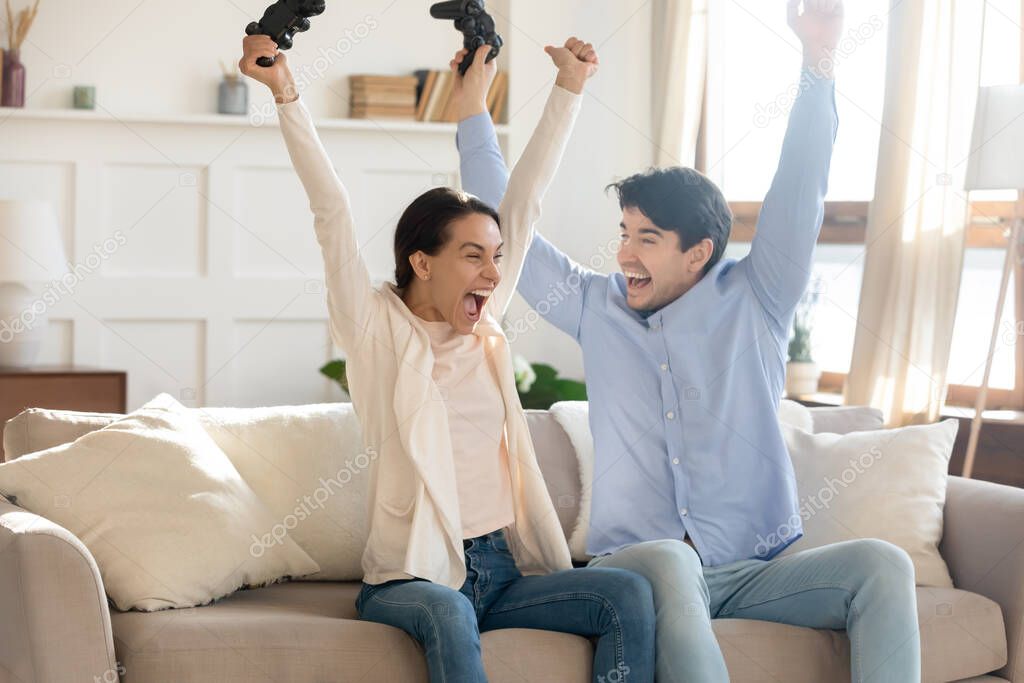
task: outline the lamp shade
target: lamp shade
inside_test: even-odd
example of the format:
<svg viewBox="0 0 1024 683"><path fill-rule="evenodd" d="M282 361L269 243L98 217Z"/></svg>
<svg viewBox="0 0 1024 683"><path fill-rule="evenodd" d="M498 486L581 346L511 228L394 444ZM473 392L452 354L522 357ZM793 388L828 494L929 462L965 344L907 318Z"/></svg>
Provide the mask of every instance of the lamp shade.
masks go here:
<svg viewBox="0 0 1024 683"><path fill-rule="evenodd" d="M0 282L46 282L59 278L68 272L64 249L59 232L57 218L52 205L44 201L26 200L0 200Z"/></svg>
<svg viewBox="0 0 1024 683"><path fill-rule="evenodd" d="M1020 154L1024 149L1024 85L1009 85L980 88L965 185L965 190L1024 190L1024 163Z"/></svg>

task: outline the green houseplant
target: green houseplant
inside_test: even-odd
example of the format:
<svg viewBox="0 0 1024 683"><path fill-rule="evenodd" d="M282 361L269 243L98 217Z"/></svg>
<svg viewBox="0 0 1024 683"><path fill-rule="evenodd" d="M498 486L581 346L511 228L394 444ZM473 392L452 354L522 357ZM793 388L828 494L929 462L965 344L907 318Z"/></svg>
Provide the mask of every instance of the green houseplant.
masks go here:
<svg viewBox="0 0 1024 683"><path fill-rule="evenodd" d="M812 336L815 313L824 289L824 279L817 274L812 280L797 306L794 316L792 333L788 348L788 360L786 372L786 394L790 397L813 394L818 391L821 371L813 357L812 346Z"/></svg>

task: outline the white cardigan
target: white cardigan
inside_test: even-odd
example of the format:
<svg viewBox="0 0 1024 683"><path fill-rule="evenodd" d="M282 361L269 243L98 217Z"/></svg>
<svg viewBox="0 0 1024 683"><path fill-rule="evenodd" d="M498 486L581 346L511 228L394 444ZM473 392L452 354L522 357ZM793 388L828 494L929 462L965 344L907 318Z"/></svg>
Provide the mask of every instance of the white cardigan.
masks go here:
<svg viewBox="0 0 1024 683"><path fill-rule="evenodd" d="M346 353L350 392L361 423L365 446L374 448L380 456L370 465L369 538L361 562L367 584L417 577L459 590L466 576L456 484L447 413L431 375L434 360L427 331L402 300L393 282L374 288L358 249L348 194L335 173L302 99L276 105L289 155L310 200L315 232L325 263L330 332L334 343ZM572 567L569 551L537 462L528 426L516 390L510 347L498 323L511 299L541 211L541 202L559 164L583 97L555 85L535 132L512 173L499 212L504 243L503 276L476 327L495 360L506 411L506 432L516 520L507 536L517 566L523 574L541 574Z"/></svg>

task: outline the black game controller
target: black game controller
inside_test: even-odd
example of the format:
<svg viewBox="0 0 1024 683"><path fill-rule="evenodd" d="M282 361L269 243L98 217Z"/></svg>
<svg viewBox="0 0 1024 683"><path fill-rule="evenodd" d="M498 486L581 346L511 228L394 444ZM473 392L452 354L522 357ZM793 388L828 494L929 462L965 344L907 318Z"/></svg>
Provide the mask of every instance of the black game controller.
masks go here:
<svg viewBox="0 0 1024 683"><path fill-rule="evenodd" d="M455 28L464 34L464 46L469 52L460 65L459 71L463 76L473 63L476 51L484 45L491 44L491 49L485 61L489 62L498 56L504 40L496 33L494 19L484 10L484 0L451 0L432 5L430 9L431 16L438 19L455 21Z"/></svg>
<svg viewBox="0 0 1024 683"><path fill-rule="evenodd" d="M295 32L306 32L310 27L309 17L322 14L327 6L325 0L278 0L267 8L260 22L251 22L245 29L246 35L267 35L276 42L280 50L291 49ZM259 57L255 62L262 67L271 67L275 60L271 57Z"/></svg>

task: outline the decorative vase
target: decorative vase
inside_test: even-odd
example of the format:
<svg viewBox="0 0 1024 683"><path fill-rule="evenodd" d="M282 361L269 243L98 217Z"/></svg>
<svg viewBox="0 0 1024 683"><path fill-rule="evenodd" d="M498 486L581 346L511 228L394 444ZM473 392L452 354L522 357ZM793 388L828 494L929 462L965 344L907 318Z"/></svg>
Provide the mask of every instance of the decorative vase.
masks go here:
<svg viewBox="0 0 1024 683"><path fill-rule="evenodd" d="M73 106L75 109L94 110L96 105L95 94L95 86L74 86L73 93Z"/></svg>
<svg viewBox="0 0 1024 683"><path fill-rule="evenodd" d="M10 50L5 53L3 63L2 90L0 94L0 106L11 107L23 107L24 103L26 74L24 65L20 61L19 50Z"/></svg>
<svg viewBox="0 0 1024 683"><path fill-rule="evenodd" d="M819 366L813 362L792 362L787 363L785 389L788 397L803 396L814 394L818 392L821 373Z"/></svg>
<svg viewBox="0 0 1024 683"><path fill-rule="evenodd" d="M218 113L226 114L244 115L248 113L248 88L246 83L239 78L226 78L219 84L218 93Z"/></svg>

